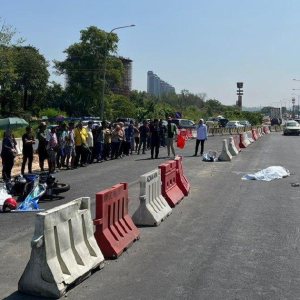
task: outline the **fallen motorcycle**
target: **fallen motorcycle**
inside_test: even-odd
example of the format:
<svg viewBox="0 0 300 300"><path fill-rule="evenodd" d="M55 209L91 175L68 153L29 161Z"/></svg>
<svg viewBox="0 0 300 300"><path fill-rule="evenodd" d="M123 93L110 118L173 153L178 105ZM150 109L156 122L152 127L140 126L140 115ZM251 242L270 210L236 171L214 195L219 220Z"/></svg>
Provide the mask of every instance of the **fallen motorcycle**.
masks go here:
<svg viewBox="0 0 300 300"><path fill-rule="evenodd" d="M16 196L19 196L19 200L23 200L35 189L35 197L52 199L54 197L69 190L70 189L70 185L66 183L62 183L58 182L53 174L45 173L38 174L40 175L34 174L27 174L23 176L19 175L14 178L13 182L6 185L9 192Z"/></svg>

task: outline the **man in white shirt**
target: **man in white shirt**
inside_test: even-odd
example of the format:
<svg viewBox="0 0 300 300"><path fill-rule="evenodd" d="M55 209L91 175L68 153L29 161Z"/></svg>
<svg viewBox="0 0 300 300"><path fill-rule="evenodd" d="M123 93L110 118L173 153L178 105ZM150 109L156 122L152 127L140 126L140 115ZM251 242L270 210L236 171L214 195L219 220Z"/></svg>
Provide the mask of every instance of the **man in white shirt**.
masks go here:
<svg viewBox="0 0 300 300"><path fill-rule="evenodd" d="M204 143L206 139L207 141L207 128L205 124L204 123L203 119L201 119L200 118L199 123L196 128L197 132L196 142L195 153L193 156L197 156L199 145L201 142L201 151L200 153L202 157L204 149Z"/></svg>

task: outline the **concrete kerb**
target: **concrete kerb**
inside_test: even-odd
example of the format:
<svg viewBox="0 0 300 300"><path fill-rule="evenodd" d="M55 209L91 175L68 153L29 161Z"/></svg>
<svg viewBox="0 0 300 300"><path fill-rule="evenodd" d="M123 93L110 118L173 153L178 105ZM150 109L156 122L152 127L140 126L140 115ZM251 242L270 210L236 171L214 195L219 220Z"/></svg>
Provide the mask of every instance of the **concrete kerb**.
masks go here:
<svg viewBox="0 0 300 300"><path fill-rule="evenodd" d="M152 171L140 176L140 204L138 208L132 217L133 222L137 225L148 226L157 226L171 214L172 210L165 199L162 195L161 190L161 178L160 169Z"/></svg>
<svg viewBox="0 0 300 300"><path fill-rule="evenodd" d="M218 159L221 161L230 161L232 160L232 156L229 151L228 149L227 140L225 140L227 139L223 140L223 144L222 151Z"/></svg>
<svg viewBox="0 0 300 300"><path fill-rule="evenodd" d="M104 258L100 250L94 237L94 232L90 209L90 198L80 198L58 207L37 214L35 226L35 232L31 244L32 249L30 259L20 280L18 285L19 291L36 296L50 297L59 298L65 293L68 287L79 283L88 277L93 269L97 269L104 266Z"/></svg>
<svg viewBox="0 0 300 300"><path fill-rule="evenodd" d="M229 152L232 156L236 156L240 153L239 152L236 147L232 136L231 138L230 136L229 140L229 144L228 148Z"/></svg>

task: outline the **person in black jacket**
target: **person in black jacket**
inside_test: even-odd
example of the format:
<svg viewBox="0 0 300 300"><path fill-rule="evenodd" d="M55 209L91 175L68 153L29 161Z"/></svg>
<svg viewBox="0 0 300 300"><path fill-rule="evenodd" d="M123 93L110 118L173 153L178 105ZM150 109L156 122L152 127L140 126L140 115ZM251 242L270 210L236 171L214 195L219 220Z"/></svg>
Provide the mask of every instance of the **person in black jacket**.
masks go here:
<svg viewBox="0 0 300 300"><path fill-rule="evenodd" d="M159 158L158 157L159 153L160 142L161 138L161 130L158 124L158 119L154 119L154 123L152 127L151 125L150 131L151 139L151 159L153 159L154 157L154 148L155 150L155 158Z"/></svg>
<svg viewBox="0 0 300 300"><path fill-rule="evenodd" d="M2 142L2 149L1 154L3 170L2 171L2 176L4 181L7 181L11 179L11 173L14 163L14 158L15 158L17 154L16 145L12 135L12 131L8 129L4 135L4 138Z"/></svg>
<svg viewBox="0 0 300 300"><path fill-rule="evenodd" d="M29 125L27 128L26 126L26 133L22 136L23 148L23 160L21 170L21 174L24 175L25 167L28 159L28 169L29 173L32 173L33 152L33 144L35 144L35 139L33 135L32 134L32 129Z"/></svg>

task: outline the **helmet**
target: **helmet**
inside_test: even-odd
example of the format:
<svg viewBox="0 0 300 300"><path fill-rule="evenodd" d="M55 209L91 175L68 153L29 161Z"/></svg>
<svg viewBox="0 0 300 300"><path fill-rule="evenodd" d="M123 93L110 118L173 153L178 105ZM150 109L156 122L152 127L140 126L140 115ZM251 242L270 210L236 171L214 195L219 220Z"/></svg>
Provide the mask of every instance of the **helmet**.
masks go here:
<svg viewBox="0 0 300 300"><path fill-rule="evenodd" d="M3 211L7 210L5 209L7 208L11 210L13 210L17 209L17 201L13 198L9 198L5 200L3 206Z"/></svg>

